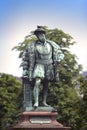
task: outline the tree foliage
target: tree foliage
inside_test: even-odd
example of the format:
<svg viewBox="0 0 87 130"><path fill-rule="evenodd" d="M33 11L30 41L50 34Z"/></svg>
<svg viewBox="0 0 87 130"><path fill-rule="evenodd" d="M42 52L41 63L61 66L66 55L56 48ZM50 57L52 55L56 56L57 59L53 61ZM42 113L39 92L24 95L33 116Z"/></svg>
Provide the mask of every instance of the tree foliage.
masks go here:
<svg viewBox="0 0 87 130"><path fill-rule="evenodd" d="M80 117L78 121L79 123L80 121L80 127L82 130L86 130L87 128L87 76L83 77L84 76L80 76L78 80L80 84L79 92L81 100L80 101L78 105L78 112Z"/></svg>
<svg viewBox="0 0 87 130"><path fill-rule="evenodd" d="M1 73L0 74L0 128L1 130L5 130L6 128L6 126L9 122L11 125L16 118L20 109L20 96L19 96L21 93L21 88L22 90L21 85L21 84L19 80L17 80L17 78L7 74Z"/></svg>

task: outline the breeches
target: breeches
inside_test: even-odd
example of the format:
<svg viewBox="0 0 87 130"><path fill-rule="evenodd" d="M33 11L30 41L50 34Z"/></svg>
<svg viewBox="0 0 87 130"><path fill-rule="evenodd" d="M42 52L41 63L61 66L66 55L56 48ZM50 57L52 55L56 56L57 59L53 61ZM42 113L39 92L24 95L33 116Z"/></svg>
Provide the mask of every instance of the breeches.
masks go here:
<svg viewBox="0 0 87 130"><path fill-rule="evenodd" d="M34 78L39 78L43 79L46 78L48 80L53 80L54 77L53 66L52 64L46 65L40 64L36 64L33 72L33 78L36 79Z"/></svg>

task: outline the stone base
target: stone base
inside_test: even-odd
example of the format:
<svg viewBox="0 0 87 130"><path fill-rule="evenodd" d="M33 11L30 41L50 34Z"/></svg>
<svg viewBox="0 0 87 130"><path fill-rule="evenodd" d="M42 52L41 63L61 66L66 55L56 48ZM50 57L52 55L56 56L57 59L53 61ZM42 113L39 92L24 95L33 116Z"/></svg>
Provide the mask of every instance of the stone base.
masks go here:
<svg viewBox="0 0 87 130"><path fill-rule="evenodd" d="M71 128L67 127L63 127L63 125L56 121L57 112L52 112L48 111L50 112L46 111L48 112L44 111L45 112L41 111L43 112L39 111L41 112L36 111L32 112L33 111L29 112L31 111L27 112L24 112L20 113L19 117L20 117L18 124L17 124L12 128L8 129L11 130L43 130L41 129L46 130L51 130L49 129L54 130L68 130Z"/></svg>

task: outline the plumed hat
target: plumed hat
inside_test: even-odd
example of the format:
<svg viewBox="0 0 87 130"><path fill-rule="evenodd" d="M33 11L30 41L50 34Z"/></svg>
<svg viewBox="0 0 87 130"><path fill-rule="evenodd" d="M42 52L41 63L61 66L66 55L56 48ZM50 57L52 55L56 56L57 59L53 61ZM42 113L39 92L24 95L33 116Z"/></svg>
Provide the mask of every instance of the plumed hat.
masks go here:
<svg viewBox="0 0 87 130"><path fill-rule="evenodd" d="M35 35L39 34L37 33L41 33L45 34L46 33L44 29L43 30L42 26L37 26L37 28L34 32Z"/></svg>

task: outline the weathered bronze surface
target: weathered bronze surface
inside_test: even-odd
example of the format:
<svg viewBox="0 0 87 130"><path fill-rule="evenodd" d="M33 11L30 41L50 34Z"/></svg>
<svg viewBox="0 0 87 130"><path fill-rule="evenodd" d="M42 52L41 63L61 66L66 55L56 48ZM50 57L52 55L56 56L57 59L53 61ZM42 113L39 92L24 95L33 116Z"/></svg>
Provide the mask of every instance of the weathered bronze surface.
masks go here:
<svg viewBox="0 0 87 130"><path fill-rule="evenodd" d="M41 84L43 85L42 96L42 106L49 107L50 107L47 103L47 96L49 83L51 80L51 82L55 81L53 80L58 81L59 78L58 69L57 70L59 62L64 58L64 55L59 46L54 42L46 39L45 37L45 33L46 33L44 29L43 28L39 26L34 32L38 40L34 42L28 44L25 50L24 49L23 58L23 64L22 62L23 68L23 77L24 95L24 107L25 111L28 111L33 109L33 107L36 108L39 106L39 88ZM34 97L34 104L32 104L32 100ZM33 93L32 91L33 88Z"/></svg>

